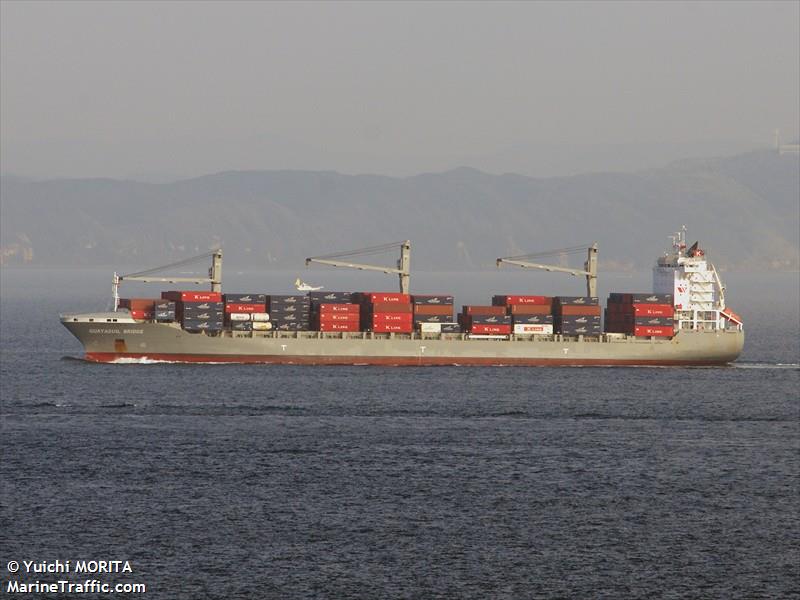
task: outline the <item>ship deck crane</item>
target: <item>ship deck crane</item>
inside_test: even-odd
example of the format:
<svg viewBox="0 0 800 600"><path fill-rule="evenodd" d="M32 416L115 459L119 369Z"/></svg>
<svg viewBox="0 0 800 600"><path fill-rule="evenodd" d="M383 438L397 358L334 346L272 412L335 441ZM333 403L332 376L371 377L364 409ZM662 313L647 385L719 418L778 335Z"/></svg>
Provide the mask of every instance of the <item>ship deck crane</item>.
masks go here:
<svg viewBox="0 0 800 600"><path fill-rule="evenodd" d="M596 242L589 246L581 246L547 252L500 258L496 259L496 264L498 268L505 264L513 265L525 268L539 269L554 272L561 272L573 275L574 276L586 276L587 295L591 297L597 297L597 260L598 246ZM569 254L587 250L587 258L583 269L575 269L533 262L530 259Z"/></svg>
<svg viewBox="0 0 800 600"><path fill-rule="evenodd" d="M217 249L212 252L189 258L178 262L131 274L121 275L115 272L113 277L112 292L115 313L119 306L119 286L124 281L134 281L148 283L158 282L165 283L192 283L197 284L210 283L212 292L222 292L222 249ZM208 272L208 277L156 277L151 274L193 263L209 257L213 260Z"/></svg>
<svg viewBox="0 0 800 600"><path fill-rule="evenodd" d="M401 294L408 294L410 287L410 260L411 242L407 240L402 242L397 242L334 254L305 258L306 267L312 263L327 265L337 267L344 267L362 270L369 270L398 275ZM338 260L350 257L380 254L399 247L400 251L400 257L397 262L397 268L359 263L343 260Z"/></svg>

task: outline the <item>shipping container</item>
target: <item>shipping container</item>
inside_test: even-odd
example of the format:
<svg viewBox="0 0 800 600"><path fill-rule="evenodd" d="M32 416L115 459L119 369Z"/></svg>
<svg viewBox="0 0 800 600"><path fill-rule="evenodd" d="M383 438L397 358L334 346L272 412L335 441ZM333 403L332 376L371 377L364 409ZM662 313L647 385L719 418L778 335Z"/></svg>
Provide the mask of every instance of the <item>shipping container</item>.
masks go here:
<svg viewBox="0 0 800 600"><path fill-rule="evenodd" d="M571 326L576 325L595 325L600 326L601 322L601 317L598 315L573 315L569 316L555 317L554 321L557 327Z"/></svg>
<svg viewBox="0 0 800 600"><path fill-rule="evenodd" d="M602 311L599 305L560 305L556 307L556 315L572 316L579 315L587 315L600 316Z"/></svg>
<svg viewBox="0 0 800 600"><path fill-rule="evenodd" d="M437 305L419 304L417 305L413 305L413 311L415 315L437 315L444 316L448 315L452 316L454 313L454 305Z"/></svg>
<svg viewBox="0 0 800 600"><path fill-rule="evenodd" d="M176 320L176 315L175 311L163 310L156 310L153 317L156 321L167 322L171 322Z"/></svg>
<svg viewBox="0 0 800 600"><path fill-rule="evenodd" d="M303 323L280 323L272 320L273 325L273 329L279 331L303 331L310 330L310 326L307 322Z"/></svg>
<svg viewBox="0 0 800 600"><path fill-rule="evenodd" d="M277 306L270 308L267 312L274 315L289 314L307 314L311 311L310 306L298 305L288 305L283 307Z"/></svg>
<svg viewBox="0 0 800 600"><path fill-rule="evenodd" d="M631 327L639 325L644 326L674 326L674 319L671 317L642 317L630 315L608 315L606 321L608 324L612 323L619 324L623 326Z"/></svg>
<svg viewBox="0 0 800 600"><path fill-rule="evenodd" d="M161 299L188 302L222 302L222 293L205 291L166 291L161 293Z"/></svg>
<svg viewBox="0 0 800 600"><path fill-rule="evenodd" d="M636 326L633 330L633 335L640 337L671 337L674 335L674 331L673 327L669 326L654 327L650 326Z"/></svg>
<svg viewBox="0 0 800 600"><path fill-rule="evenodd" d="M273 325L271 322L267 322L251 321L251 326L253 331L268 331L273 329Z"/></svg>
<svg viewBox="0 0 800 600"><path fill-rule="evenodd" d="M553 300L554 308L558 306L595 306L599 305L599 297L590 297L556 296Z"/></svg>
<svg viewBox="0 0 800 600"><path fill-rule="evenodd" d="M223 324L222 320L210 320L192 319L190 320L185 320L182 324L183 328L187 330L195 330L218 331L223 328Z"/></svg>
<svg viewBox="0 0 800 600"><path fill-rule="evenodd" d="M412 324L410 323L383 323L375 325L372 329L373 332L378 333L388 333L392 332L397 333L410 333L414 330Z"/></svg>
<svg viewBox="0 0 800 600"><path fill-rule="evenodd" d="M412 315L405 313L373 313L367 317L361 322L371 327L385 323L399 323L411 325L412 321Z"/></svg>
<svg viewBox="0 0 800 600"><path fill-rule="evenodd" d="M267 304L271 306L273 303L280 304L296 304L310 301L309 297L301 294L291 295L273 295L267 295Z"/></svg>
<svg viewBox="0 0 800 600"><path fill-rule="evenodd" d="M178 312L189 311L211 310L217 312L224 312L224 304L221 302L180 302L176 304Z"/></svg>
<svg viewBox="0 0 800 600"><path fill-rule="evenodd" d="M672 317L674 314L674 306L666 304L635 304L631 303L627 304L609 302L607 307L610 314L631 314L644 317L651 316Z"/></svg>
<svg viewBox="0 0 800 600"><path fill-rule="evenodd" d="M414 305L406 303L407 304L395 303L375 303L373 304L363 304L362 309L366 312L370 312L381 313L385 312L400 313L406 313L411 314L413 310Z"/></svg>
<svg viewBox="0 0 800 600"><path fill-rule="evenodd" d="M474 314L470 315L465 315L462 320L467 326L477 324L487 324L510 325L512 324L512 316L503 314L501 315L493 315Z"/></svg>
<svg viewBox="0 0 800 600"><path fill-rule="evenodd" d="M641 293L611 293L609 296L609 302L616 303L633 304L662 304L673 305L673 294Z"/></svg>
<svg viewBox="0 0 800 600"><path fill-rule="evenodd" d="M552 297L533 295L493 295L493 305L503 306L518 305L537 305L550 307L552 303Z"/></svg>
<svg viewBox="0 0 800 600"><path fill-rule="evenodd" d="M175 301L169 301L157 300L154 305L154 309L157 311L175 311L177 304Z"/></svg>
<svg viewBox="0 0 800 600"><path fill-rule="evenodd" d="M226 293L222 296L225 303L238 304L259 304L266 305L267 301L267 296L263 294Z"/></svg>
<svg viewBox="0 0 800 600"><path fill-rule="evenodd" d="M414 314L413 319L415 323L438 323L453 322L453 314L443 315L420 315Z"/></svg>
<svg viewBox="0 0 800 600"><path fill-rule="evenodd" d="M460 333L460 326L456 323L433 323L421 322L414 325L423 333Z"/></svg>
<svg viewBox="0 0 800 600"><path fill-rule="evenodd" d="M359 304L351 303L320 303L314 312L325 313L332 313L359 314L361 308Z"/></svg>
<svg viewBox="0 0 800 600"><path fill-rule="evenodd" d="M266 304L250 304L230 303L226 303L224 310L229 313L266 313Z"/></svg>
<svg viewBox="0 0 800 600"><path fill-rule="evenodd" d="M600 326L588 326L577 326L565 327L561 329L555 328L555 332L561 335L572 336L577 336L581 335L588 336L597 336L602 334Z"/></svg>
<svg viewBox="0 0 800 600"><path fill-rule="evenodd" d="M397 304L408 304L412 301L410 295L401 293L383 292L361 292L354 294L355 297L354 302L376 304L382 303Z"/></svg>
<svg viewBox="0 0 800 600"><path fill-rule="evenodd" d="M411 296L411 300L413 304L421 306L426 305L436 306L437 305L454 305L454 297L451 295L418 295L416 294Z"/></svg>
<svg viewBox="0 0 800 600"><path fill-rule="evenodd" d="M198 320L202 321L209 320L218 320L222 322L224 313L219 312L207 311L198 311L196 312L188 313L184 313L181 317L181 321L186 322L184 321Z"/></svg>
<svg viewBox="0 0 800 600"><path fill-rule="evenodd" d="M502 324L498 325L488 324L474 324L468 328L469 333L478 334L493 334L506 335L511 333L512 327L510 324Z"/></svg>
<svg viewBox="0 0 800 600"><path fill-rule="evenodd" d="M312 303L351 303L352 296L352 292L332 292L314 291L307 294Z"/></svg>
<svg viewBox="0 0 800 600"><path fill-rule="evenodd" d="M119 307L123 308L127 308L131 310L146 311L153 311L155 308L155 304L160 300L149 298L121 298L119 301Z"/></svg>
<svg viewBox="0 0 800 600"><path fill-rule="evenodd" d="M244 321L249 322L251 319L251 313L230 313L226 316L228 316L229 321L234 322L240 321L238 322ZM258 313L261 314L267 314L265 313Z"/></svg>
<svg viewBox="0 0 800 600"><path fill-rule="evenodd" d="M496 306L464 305L462 308L462 315L506 315L506 306Z"/></svg>
<svg viewBox="0 0 800 600"><path fill-rule="evenodd" d="M248 321L236 321L230 323L230 328L234 331L252 331L253 327L252 326L252 322Z"/></svg>
<svg viewBox="0 0 800 600"><path fill-rule="evenodd" d="M460 324L456 323L442 323L441 326L441 333L461 333L462 329Z"/></svg>
<svg viewBox="0 0 800 600"><path fill-rule="evenodd" d="M351 332L359 331L359 322L334 322L324 321L314 324L314 330L326 332L340 331Z"/></svg>
<svg viewBox="0 0 800 600"><path fill-rule="evenodd" d="M534 305L531 304L527 305L510 305L508 308L508 312L513 315L548 315L552 314L552 309L550 305Z"/></svg>
<svg viewBox="0 0 800 600"><path fill-rule="evenodd" d="M250 320L256 322L264 322L271 321L272 319L269 313L250 313L249 316Z"/></svg>
<svg viewBox="0 0 800 600"><path fill-rule="evenodd" d="M311 320L315 322L339 322L346 323L350 322L359 323L361 319L359 313L340 313L322 312L320 313L314 313Z"/></svg>
<svg viewBox="0 0 800 600"><path fill-rule="evenodd" d="M512 324L547 324L552 325L554 322L554 315L541 315L535 314L533 315L523 314L512 315Z"/></svg>
<svg viewBox="0 0 800 600"><path fill-rule="evenodd" d="M513 324L513 334L531 334L552 335L554 330L553 324Z"/></svg>
<svg viewBox="0 0 800 600"><path fill-rule="evenodd" d="M138 320L152 320L154 317L154 310L129 309L132 318Z"/></svg>

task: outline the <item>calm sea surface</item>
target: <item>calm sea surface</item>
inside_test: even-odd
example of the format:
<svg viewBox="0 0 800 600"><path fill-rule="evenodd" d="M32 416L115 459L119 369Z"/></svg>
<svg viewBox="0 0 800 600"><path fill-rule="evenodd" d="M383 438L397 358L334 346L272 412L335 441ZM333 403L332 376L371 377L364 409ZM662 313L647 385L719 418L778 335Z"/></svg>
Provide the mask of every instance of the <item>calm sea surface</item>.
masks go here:
<svg viewBox="0 0 800 600"><path fill-rule="evenodd" d="M377 368L209 365L94 365L80 361L81 347L58 322L58 312L104 309L111 286L107 271L0 271L0 388L2 403L0 546L0 582L48 582L61 580L146 583L148 592L116 597L191 598L800 598L800 442L798 274L727 275L729 304L746 319L747 342L742 359L730 368ZM518 275L418 274L416 290L457 293L457 303L481 302L497 291L526 292ZM132 574L9 574L7 561L130 560ZM295 274L262 274L260 286L247 285L253 274L226 272L226 287L232 291L286 291ZM649 290L648 275L612 278L601 292ZM394 288L384 279L361 278L336 272L339 288ZM562 293L580 293L573 280L560 280ZM315 278L335 290L328 271Z"/></svg>

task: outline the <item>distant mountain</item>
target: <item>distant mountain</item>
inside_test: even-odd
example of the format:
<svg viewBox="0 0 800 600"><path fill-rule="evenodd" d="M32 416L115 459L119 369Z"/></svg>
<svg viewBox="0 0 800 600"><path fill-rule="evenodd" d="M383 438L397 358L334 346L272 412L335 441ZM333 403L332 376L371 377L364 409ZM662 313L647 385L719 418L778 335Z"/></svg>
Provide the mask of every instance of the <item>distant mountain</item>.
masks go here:
<svg viewBox="0 0 800 600"><path fill-rule="evenodd" d="M111 265L129 268L154 266L188 257L218 245L224 248L228 265L298 267L307 256L408 239L413 242L413 268L422 269L492 268L496 257L598 241L602 268L635 268L649 266L655 255L666 247L667 235L686 223L691 239L700 238L720 267L798 269L800 210L800 163L797 156L762 150L727 158L680 161L664 168L630 173L603 173L540 179L511 174L493 175L465 168L404 178L342 175L334 172L278 171L225 172L177 182L160 184L104 179L69 179L36 181L4 176L0 182L0 231L3 264L60 265Z"/></svg>

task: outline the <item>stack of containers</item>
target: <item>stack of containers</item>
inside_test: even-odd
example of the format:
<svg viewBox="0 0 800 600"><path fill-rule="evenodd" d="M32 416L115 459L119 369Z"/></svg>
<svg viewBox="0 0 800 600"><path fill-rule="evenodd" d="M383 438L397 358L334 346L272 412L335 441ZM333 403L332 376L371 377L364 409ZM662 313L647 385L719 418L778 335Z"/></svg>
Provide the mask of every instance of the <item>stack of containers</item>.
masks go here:
<svg viewBox="0 0 800 600"><path fill-rule="evenodd" d="M118 305L122 308L127 308L130 312L132 318L139 320L152 320L155 315L155 304L158 300L157 299L135 298L121 298Z"/></svg>
<svg viewBox="0 0 800 600"><path fill-rule="evenodd" d="M450 295L415 295L410 296L413 310L413 326L422 332L433 333L460 333L460 326L454 320L454 297Z"/></svg>
<svg viewBox="0 0 800 600"><path fill-rule="evenodd" d="M512 316L507 314L507 310L505 306L494 306L464 305L459 316L459 321L463 331L473 334L496 335L507 335L511 333L512 329Z"/></svg>
<svg viewBox="0 0 800 600"><path fill-rule="evenodd" d="M351 302L326 302L313 305L311 324L313 330L326 332L359 331L360 315L360 309L359 305Z"/></svg>
<svg viewBox="0 0 800 600"><path fill-rule="evenodd" d="M581 335L586 336L597 336L601 334L601 309L598 297L583 297L559 296L554 298L553 307L555 326L555 332L562 335L575 336Z"/></svg>
<svg viewBox="0 0 800 600"><path fill-rule="evenodd" d="M554 318L552 308L552 298L547 296L515 295L494 295L493 300L493 305L506 307L508 313L511 317L514 334L532 334L551 335L553 331Z"/></svg>
<svg viewBox="0 0 800 600"><path fill-rule="evenodd" d="M310 321L310 312L311 300L307 297L303 295L270 295L268 299L268 316L273 328L279 331L305 331L309 329Z"/></svg>
<svg viewBox="0 0 800 600"><path fill-rule="evenodd" d="M225 326L234 331L260 331L272 329L272 325L269 321L269 316L266 311L266 294L244 294L224 294Z"/></svg>
<svg viewBox="0 0 800 600"><path fill-rule="evenodd" d="M176 302L167 300L156 300L154 304L154 319L159 322L174 322L176 319Z"/></svg>
<svg viewBox="0 0 800 600"><path fill-rule="evenodd" d="M674 333L674 316L673 295L666 294L611 293L609 297L605 317L605 331L643 337L672 337Z"/></svg>
<svg viewBox="0 0 800 600"><path fill-rule="evenodd" d="M411 298L408 294L385 292L362 292L354 295L354 300L360 304L361 314L361 330L379 333L411 333L413 329L413 306L411 302Z"/></svg>
<svg viewBox="0 0 800 600"><path fill-rule="evenodd" d="M181 323L184 330L195 332L203 331L212 332L223 330L223 323L224 307L221 294L217 292L171 291L161 293L162 299L176 301L176 317Z"/></svg>

